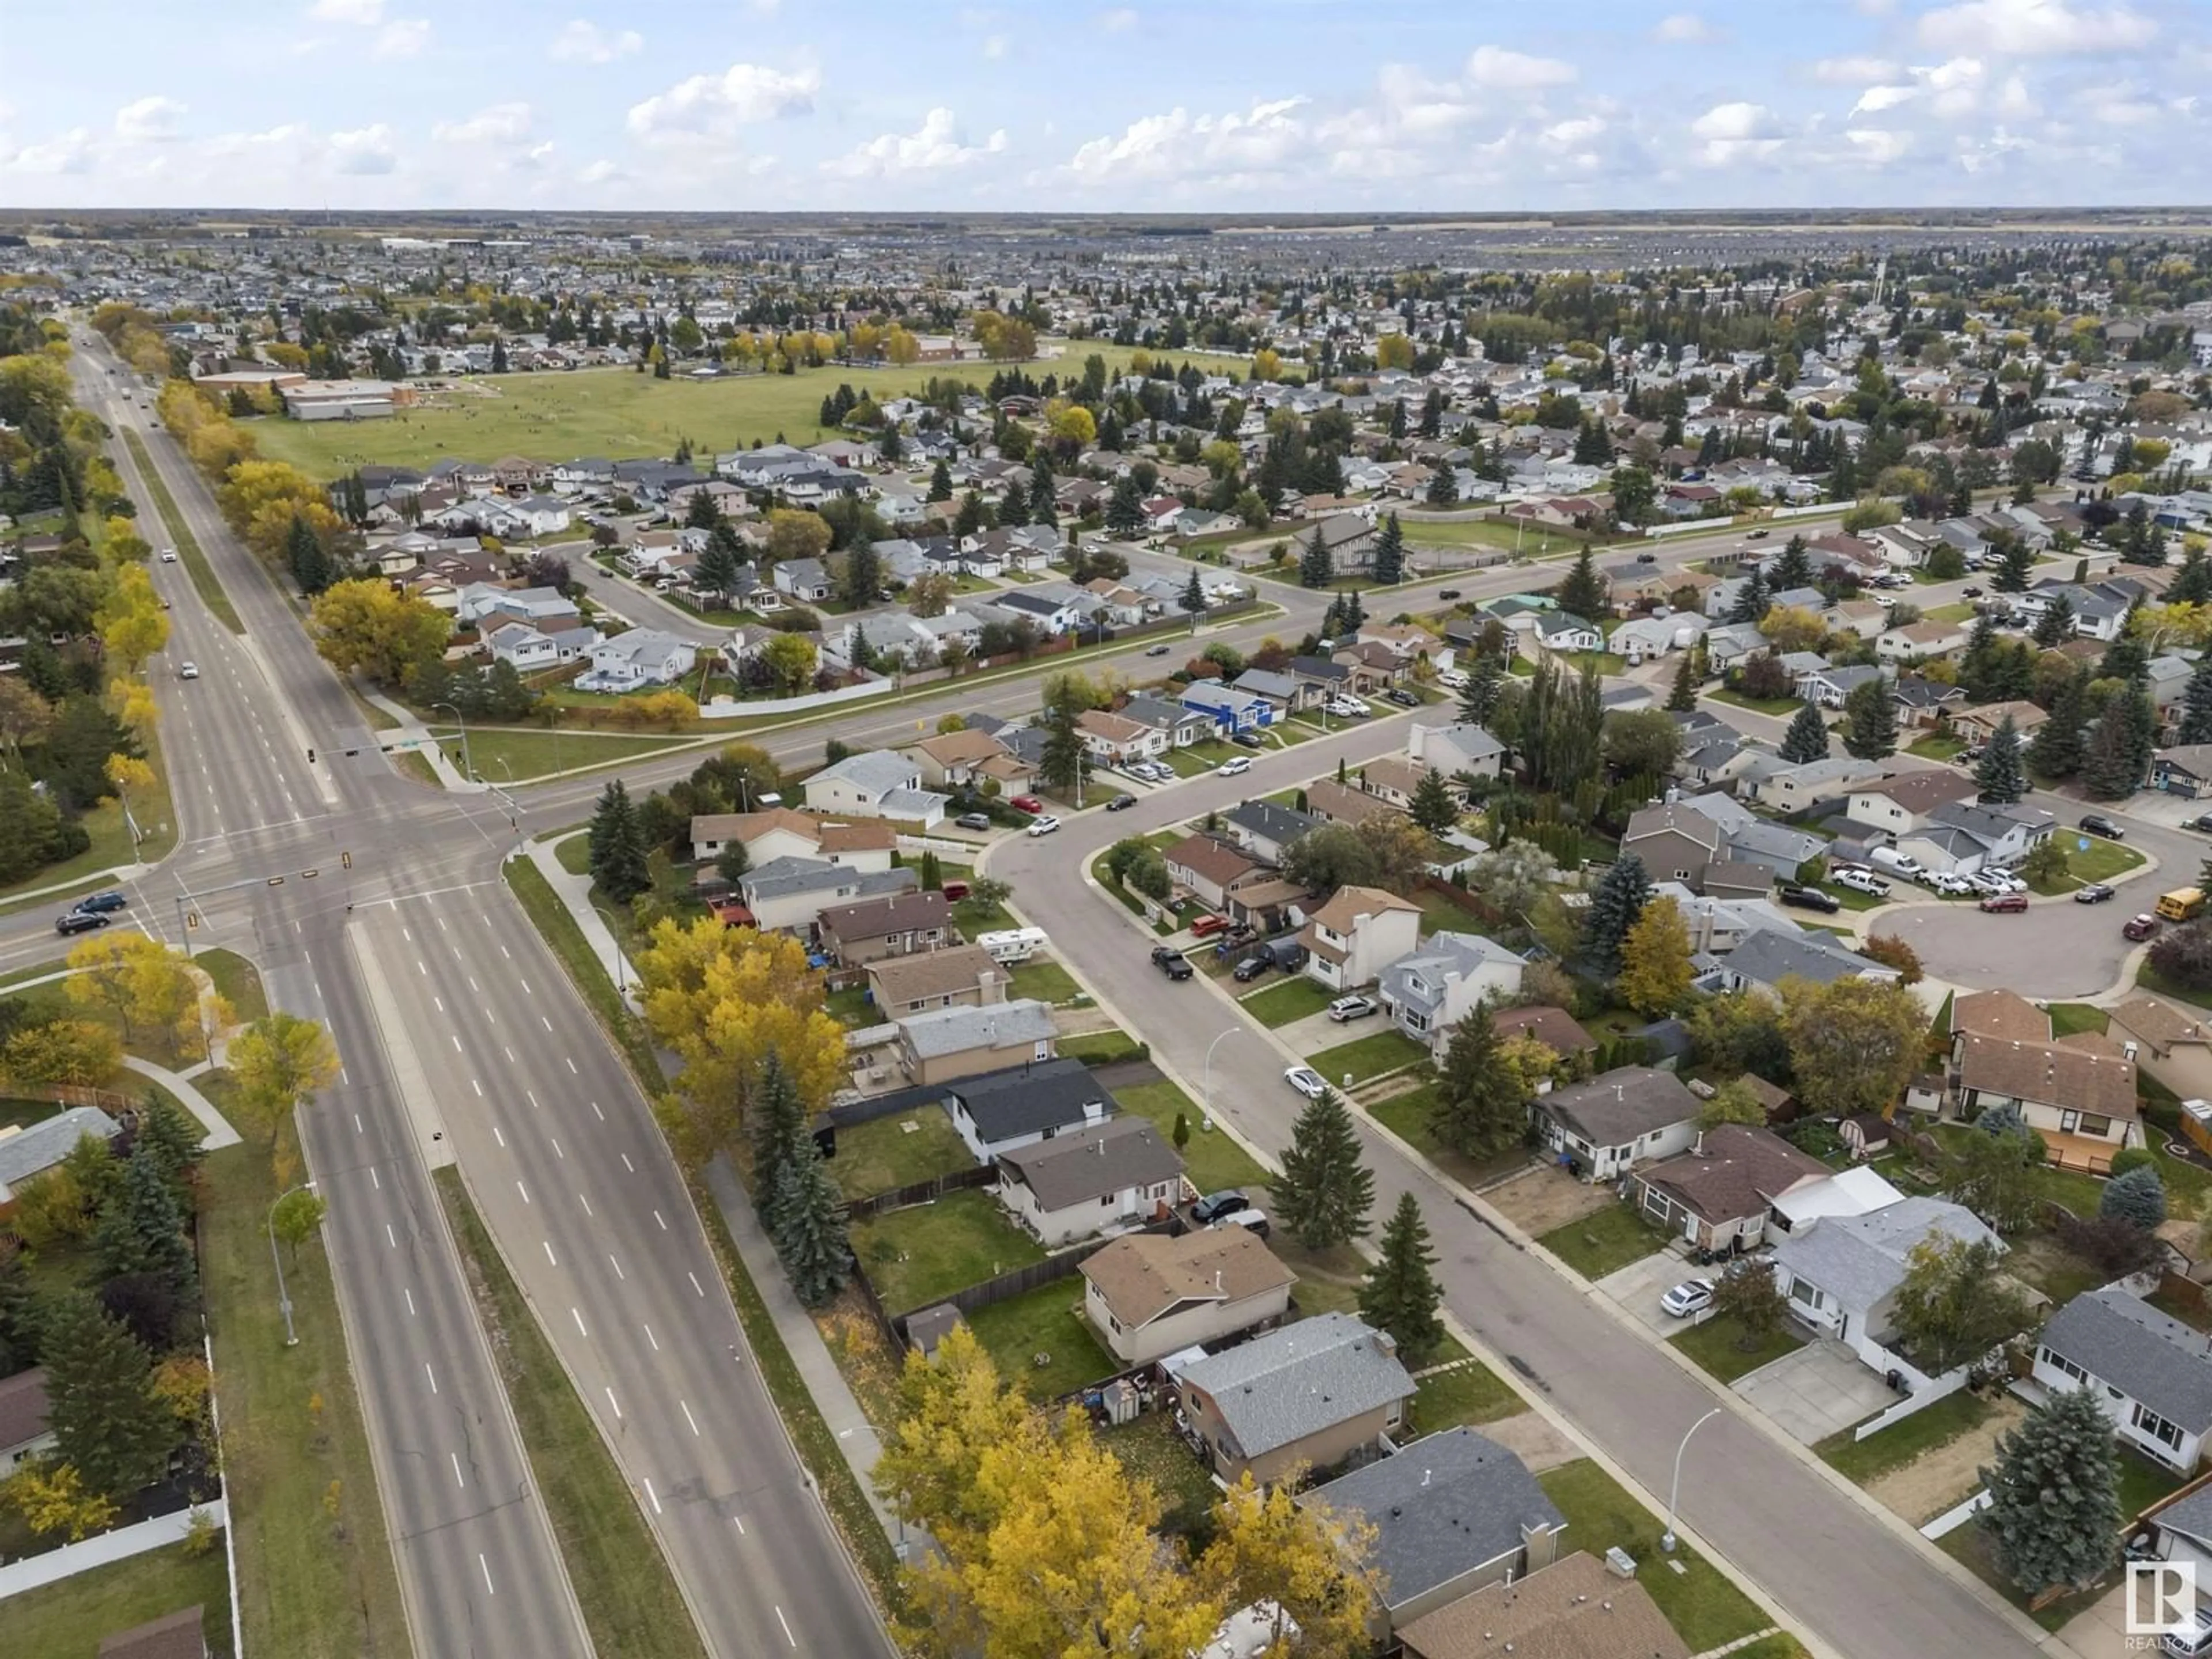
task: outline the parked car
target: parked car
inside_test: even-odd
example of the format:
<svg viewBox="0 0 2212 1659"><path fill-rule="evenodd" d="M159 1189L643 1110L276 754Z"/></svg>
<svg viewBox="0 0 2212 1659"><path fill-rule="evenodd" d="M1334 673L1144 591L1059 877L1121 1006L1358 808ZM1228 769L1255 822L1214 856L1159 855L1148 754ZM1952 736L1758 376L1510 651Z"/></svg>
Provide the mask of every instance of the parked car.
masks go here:
<svg viewBox="0 0 2212 1659"><path fill-rule="evenodd" d="M1325 1080L1310 1066L1299 1065L1288 1067L1284 1073L1285 1080L1296 1091L1309 1098L1317 1098L1328 1088Z"/></svg>
<svg viewBox="0 0 2212 1659"><path fill-rule="evenodd" d="M1245 1193L1233 1189L1213 1193L1200 1198L1192 1205L1191 1219L1199 1225L1207 1225L1251 1207Z"/></svg>
<svg viewBox="0 0 2212 1659"><path fill-rule="evenodd" d="M1044 809L1042 801L1036 795L1024 794L1012 797L1009 804L1017 810L1030 814L1042 813Z"/></svg>
<svg viewBox="0 0 2212 1659"><path fill-rule="evenodd" d="M1229 776L1239 775L1249 769L1253 762L1249 757L1237 756L1224 762L1218 768L1219 775Z"/></svg>
<svg viewBox="0 0 2212 1659"><path fill-rule="evenodd" d="M68 935L104 928L109 925L109 919L106 915L71 910L57 918L54 929L58 934Z"/></svg>
<svg viewBox="0 0 2212 1659"><path fill-rule="evenodd" d="M973 831L988 831L992 826L992 821L987 813L980 811L963 813L954 820L956 827Z"/></svg>
<svg viewBox="0 0 2212 1659"><path fill-rule="evenodd" d="M2000 870L1984 869L1972 873L1966 878L1971 887L1978 894L1996 896L2016 893L2024 893L2028 890L2026 882Z"/></svg>
<svg viewBox="0 0 2212 1659"><path fill-rule="evenodd" d="M1135 797L1123 792L1115 795L1105 804L1105 810L1109 812L1122 811L1133 807L1136 804Z"/></svg>
<svg viewBox="0 0 2212 1659"><path fill-rule="evenodd" d="M1182 953L1163 947L1154 949L1152 961L1172 982L1190 980L1196 971L1192 964Z"/></svg>
<svg viewBox="0 0 2212 1659"><path fill-rule="evenodd" d="M1262 740L1256 733L1249 732L1239 732L1232 735L1231 741L1239 746L1255 750L1262 747Z"/></svg>
<svg viewBox="0 0 2212 1659"><path fill-rule="evenodd" d="M2184 821L2180 828L2200 832L2212 833L2212 811Z"/></svg>
<svg viewBox="0 0 2212 1659"><path fill-rule="evenodd" d="M120 891L110 890L89 896L77 902L72 909L82 914L105 914L120 911L127 907L128 898Z"/></svg>
<svg viewBox="0 0 2212 1659"><path fill-rule="evenodd" d="M1937 871L1924 871L1920 878L1923 884L1942 896L1972 896L1974 890L1971 883L1964 877L1949 872Z"/></svg>
<svg viewBox="0 0 2212 1659"><path fill-rule="evenodd" d="M1887 897L1891 890L1890 884L1869 872L1854 868L1848 868L1831 873L1834 884L1863 894L1877 897Z"/></svg>
<svg viewBox="0 0 2212 1659"><path fill-rule="evenodd" d="M1324 706L1328 713L1340 718L1362 719L1370 717L1372 711L1365 703L1351 698L1340 696L1332 699Z"/></svg>
<svg viewBox="0 0 2212 1659"><path fill-rule="evenodd" d="M2080 819L2078 828L2086 834L2115 842L2124 841L2125 837L2124 829L2100 814L2087 814Z"/></svg>
<svg viewBox="0 0 2212 1659"><path fill-rule="evenodd" d="M175 562L179 561L179 555L174 548L164 548L160 554L161 562Z"/></svg>
<svg viewBox="0 0 2212 1659"><path fill-rule="evenodd" d="M1030 837L1038 837L1055 832L1060 826L1060 820L1055 815L1045 814L1034 818L1025 828L1025 833Z"/></svg>
<svg viewBox="0 0 2212 1659"><path fill-rule="evenodd" d="M944 896L949 903L957 903L968 898L971 891L971 884L966 880L955 878L946 879L943 882L941 890Z"/></svg>
<svg viewBox="0 0 2212 1659"><path fill-rule="evenodd" d="M1262 1239L1267 1238L1271 1231L1270 1223L1263 1212L1249 1206L1243 1209L1231 1212L1208 1224L1209 1231L1231 1227L1243 1227Z"/></svg>
<svg viewBox="0 0 2212 1659"><path fill-rule="evenodd" d="M2014 893L1985 896L1979 901L1979 908L1985 913L2000 914L2024 913L2029 908L2027 896Z"/></svg>
<svg viewBox="0 0 2212 1659"><path fill-rule="evenodd" d="M1441 589L1437 596L1439 599L1445 601L1457 601L1462 596L1462 591L1455 588Z"/></svg>
<svg viewBox="0 0 2212 1659"><path fill-rule="evenodd" d="M1977 599L1983 597L1984 591L1980 586L1969 585L1961 590L1962 595L1966 599Z"/></svg>
<svg viewBox="0 0 2212 1659"><path fill-rule="evenodd" d="M2146 913L2135 915L2122 928L2124 938L2130 941L2138 942L2150 939L2157 933L2160 926L2158 919L2153 915Z"/></svg>
<svg viewBox="0 0 2212 1659"><path fill-rule="evenodd" d="M1469 683L1468 676L1463 672L1455 668L1443 671L1437 675L1437 683L1447 690L1463 690Z"/></svg>
<svg viewBox="0 0 2212 1659"><path fill-rule="evenodd" d="M1191 931L1195 937L1205 938L1222 932L1231 927L1228 918L1214 912L1200 915L1191 923Z"/></svg>
<svg viewBox="0 0 2212 1659"><path fill-rule="evenodd" d="M1394 688L1384 693L1386 700L1396 706L1411 708L1420 706L1420 699L1413 694L1402 689Z"/></svg>
<svg viewBox="0 0 2212 1659"><path fill-rule="evenodd" d="M1371 998L1363 994L1352 994L1337 999L1329 1004L1327 1012L1331 1022L1340 1024L1371 1016L1379 1012L1379 1005Z"/></svg>
<svg viewBox="0 0 2212 1659"><path fill-rule="evenodd" d="M1635 562L1641 565L1656 564L1656 554L1648 550L1638 551L1635 556Z"/></svg>
<svg viewBox="0 0 2212 1659"><path fill-rule="evenodd" d="M1760 540L1768 538L1771 532L1770 528L1762 527L1748 531L1747 539L1753 540Z"/></svg>
<svg viewBox="0 0 2212 1659"><path fill-rule="evenodd" d="M2089 884L2077 890L2073 897L2077 903L2094 904L2106 902L2115 896L2115 890L2109 885L2101 883Z"/></svg>
<svg viewBox="0 0 2212 1659"><path fill-rule="evenodd" d="M1818 889L1795 885L1784 885L1778 891L1779 901L1783 905L1810 909L1827 914L1838 913L1843 908L1842 902L1835 896Z"/></svg>
<svg viewBox="0 0 2212 1659"><path fill-rule="evenodd" d="M1661 1298L1661 1305L1663 1311L1674 1317L1685 1318L1711 1306L1715 1291L1714 1281L1705 1279L1692 1279L1676 1285L1665 1292Z"/></svg>
<svg viewBox="0 0 2212 1659"><path fill-rule="evenodd" d="M1232 978L1239 983L1248 983L1267 971L1271 963L1270 960L1266 955L1252 955L1239 961L1232 970Z"/></svg>

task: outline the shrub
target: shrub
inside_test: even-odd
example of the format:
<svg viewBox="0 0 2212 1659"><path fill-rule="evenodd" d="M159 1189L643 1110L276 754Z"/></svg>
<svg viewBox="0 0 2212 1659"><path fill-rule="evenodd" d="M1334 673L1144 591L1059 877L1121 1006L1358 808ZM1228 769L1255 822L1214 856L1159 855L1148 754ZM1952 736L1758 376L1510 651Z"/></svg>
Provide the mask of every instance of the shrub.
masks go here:
<svg viewBox="0 0 2212 1659"><path fill-rule="evenodd" d="M2149 1232L2163 1223L2166 1214L2166 1197L2162 1181L2154 1167L2138 1167L2115 1177L2106 1184L2100 1201L2100 1218L2122 1220Z"/></svg>
<svg viewBox="0 0 2212 1659"><path fill-rule="evenodd" d="M2188 989L2212 988L2212 926L2202 921L2166 932L2150 946L2147 960L2153 971L2172 984Z"/></svg>
<svg viewBox="0 0 2212 1659"><path fill-rule="evenodd" d="M2110 1175L2116 1179L2136 1169L2148 1167L2155 1170L2157 1164L2156 1155L2146 1148L2129 1147L2114 1155L2111 1161Z"/></svg>

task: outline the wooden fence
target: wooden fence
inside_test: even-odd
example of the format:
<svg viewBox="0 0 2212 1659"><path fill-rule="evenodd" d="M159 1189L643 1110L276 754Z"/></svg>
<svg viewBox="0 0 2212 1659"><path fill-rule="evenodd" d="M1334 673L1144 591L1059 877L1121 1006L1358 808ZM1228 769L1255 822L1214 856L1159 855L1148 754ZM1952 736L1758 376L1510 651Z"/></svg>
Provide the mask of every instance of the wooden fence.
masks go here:
<svg viewBox="0 0 2212 1659"><path fill-rule="evenodd" d="M994 1164L969 1168L878 1194L847 1200L848 1218L857 1220L933 1201L947 1193L988 1187L998 1178Z"/></svg>

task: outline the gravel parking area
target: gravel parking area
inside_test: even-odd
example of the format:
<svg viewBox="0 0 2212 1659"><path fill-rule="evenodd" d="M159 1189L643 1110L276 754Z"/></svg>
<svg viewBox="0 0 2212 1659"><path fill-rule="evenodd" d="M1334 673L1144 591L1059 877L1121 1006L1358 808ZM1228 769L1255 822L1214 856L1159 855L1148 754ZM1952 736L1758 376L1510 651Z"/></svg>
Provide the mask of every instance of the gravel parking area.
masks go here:
<svg viewBox="0 0 2212 1659"><path fill-rule="evenodd" d="M1482 1196L1502 1213L1532 1236L1540 1236L1617 1203L1608 1185L1581 1182L1557 1166L1539 1166L1487 1190Z"/></svg>

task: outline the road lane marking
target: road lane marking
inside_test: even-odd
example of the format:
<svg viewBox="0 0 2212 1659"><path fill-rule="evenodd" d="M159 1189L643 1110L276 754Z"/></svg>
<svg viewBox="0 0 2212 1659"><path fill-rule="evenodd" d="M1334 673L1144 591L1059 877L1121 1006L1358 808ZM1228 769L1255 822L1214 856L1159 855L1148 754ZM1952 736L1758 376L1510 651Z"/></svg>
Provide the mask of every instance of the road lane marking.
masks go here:
<svg viewBox="0 0 2212 1659"><path fill-rule="evenodd" d="M479 1562L487 1587L488 1593L495 1595L495 1591L487 1562L483 1554L479 1553Z"/></svg>
<svg viewBox="0 0 2212 1659"><path fill-rule="evenodd" d="M653 1349L656 1352L659 1352L659 1346L649 1326L643 1327L649 1343Z"/></svg>
<svg viewBox="0 0 2212 1659"><path fill-rule="evenodd" d="M360 1114L356 1111L353 1115L357 1134L364 1134L365 1131Z"/></svg>
<svg viewBox="0 0 2212 1659"><path fill-rule="evenodd" d="M526 994L535 994L526 980L518 980ZM506 947L502 946L503 953Z"/></svg>
<svg viewBox="0 0 2212 1659"><path fill-rule="evenodd" d="M441 999L434 994L434 1003L436 1006L438 1012L442 1014L446 1012Z"/></svg>
<svg viewBox="0 0 2212 1659"><path fill-rule="evenodd" d="M642 1480L647 1495L653 1505L654 1512L657 1516L664 1511L650 1479L647 1478Z"/></svg>
<svg viewBox="0 0 2212 1659"><path fill-rule="evenodd" d="M623 1413L611 1385L603 1389L618 1421L623 1420Z"/></svg>
<svg viewBox="0 0 2212 1659"><path fill-rule="evenodd" d="M503 1051L509 1064L513 1065L517 1063L511 1048L502 1045Z"/></svg>
<svg viewBox="0 0 2212 1659"><path fill-rule="evenodd" d="M557 1157L565 1161L565 1154L562 1151L556 1138L549 1135L549 1140Z"/></svg>
<svg viewBox="0 0 2212 1659"><path fill-rule="evenodd" d="M733 1516L732 1518L742 1537L747 1535L743 1522L742 1516Z"/></svg>
<svg viewBox="0 0 2212 1659"><path fill-rule="evenodd" d="M472 1087L479 1099L483 1097L483 1092L479 1080L472 1078L471 1082Z"/></svg>
<svg viewBox="0 0 2212 1659"><path fill-rule="evenodd" d="M554 1029L548 1018L541 1014L541 1023L550 1034Z"/></svg>
<svg viewBox="0 0 2212 1659"><path fill-rule="evenodd" d="M592 1218L594 1214L590 1206L586 1196L580 1191L578 1197L587 1218Z"/></svg>
<svg viewBox="0 0 2212 1659"><path fill-rule="evenodd" d="M516 1184L526 1205L531 1202L526 1188L522 1181L518 1177Z"/></svg>
<svg viewBox="0 0 2212 1659"><path fill-rule="evenodd" d="M627 1172L635 1173L635 1167L626 1153L620 1154Z"/></svg>
<svg viewBox="0 0 2212 1659"><path fill-rule="evenodd" d="M403 1286L403 1294L410 1316L416 1316L416 1311L412 1302L410 1288Z"/></svg>
<svg viewBox="0 0 2212 1659"><path fill-rule="evenodd" d="M668 1230L666 1222L656 1207L652 1212L657 1223L664 1231Z"/></svg>
<svg viewBox="0 0 2212 1659"><path fill-rule="evenodd" d="M570 1310L572 1317L580 1334L588 1338L588 1333L579 1310L572 1305Z"/></svg>
<svg viewBox="0 0 2212 1659"><path fill-rule="evenodd" d="M526 1089L526 1097L533 1109L538 1108L539 1103L535 1097L534 1091Z"/></svg>
<svg viewBox="0 0 2212 1659"><path fill-rule="evenodd" d="M606 1121L605 1113L594 1099L590 1103L598 1119L603 1123Z"/></svg>
<svg viewBox="0 0 2212 1659"><path fill-rule="evenodd" d="M492 1126L496 1141L503 1150L506 1146L503 1135L497 1124Z"/></svg>
<svg viewBox="0 0 2212 1659"><path fill-rule="evenodd" d="M609 1255L610 1261L617 1275L618 1280L626 1282L626 1276L623 1272L618 1261L611 1252Z"/></svg>
<svg viewBox="0 0 2212 1659"><path fill-rule="evenodd" d="M460 1041L457 1034L448 1034L457 1054L464 1052Z"/></svg>
<svg viewBox="0 0 2212 1659"><path fill-rule="evenodd" d="M340 1076L342 1086L349 1086L349 1076L346 1068L342 1065Z"/></svg>
<svg viewBox="0 0 2212 1659"><path fill-rule="evenodd" d="M798 1645L790 1626L780 1606L776 1606L775 1609L777 1618L790 1646L795 1650Z"/></svg>
<svg viewBox="0 0 2212 1659"><path fill-rule="evenodd" d="M550 1264L557 1267L557 1261L550 1241L541 1241Z"/></svg>
<svg viewBox="0 0 2212 1659"><path fill-rule="evenodd" d="M703 1299L705 1292L695 1273L687 1272L687 1275L693 1285L696 1292Z"/></svg>
<svg viewBox="0 0 2212 1659"><path fill-rule="evenodd" d="M511 953L502 943L500 947L504 958L512 960ZM526 993L529 988L526 982L524 987Z"/></svg>
<svg viewBox="0 0 2212 1659"><path fill-rule="evenodd" d="M373 1185L376 1190L380 1190L380 1179L374 1166L368 1166L368 1172L371 1176Z"/></svg>
<svg viewBox="0 0 2212 1659"><path fill-rule="evenodd" d="M488 1023L496 1024L496 1019L489 1005L484 1005L481 1011Z"/></svg>
<svg viewBox="0 0 2212 1659"><path fill-rule="evenodd" d="M688 1407L688 1403L679 1398L679 1406L695 1437L701 1437L701 1431Z"/></svg>
<svg viewBox="0 0 2212 1659"><path fill-rule="evenodd" d="M563 1056L572 1073L580 1075L573 1058Z"/></svg>
<svg viewBox="0 0 2212 1659"><path fill-rule="evenodd" d="M386 1226L387 1236L388 1243L391 1247L396 1249L397 1243L396 1237L391 1223L386 1222Z"/></svg>
<svg viewBox="0 0 2212 1659"><path fill-rule="evenodd" d="M421 958L417 958L418 974L427 977L427 968Z"/></svg>
<svg viewBox="0 0 2212 1659"><path fill-rule="evenodd" d="M411 943L411 929L403 924L403 936L408 942Z"/></svg>
<svg viewBox="0 0 2212 1659"><path fill-rule="evenodd" d="M457 1452L449 1452L457 1480L457 1485L462 1489L465 1490L465 1481L459 1462Z"/></svg>
<svg viewBox="0 0 2212 1659"><path fill-rule="evenodd" d="M468 980L471 991L481 994L480 988L472 975L468 975Z"/></svg>
<svg viewBox="0 0 2212 1659"><path fill-rule="evenodd" d="M426 1361L424 1366L431 1390L434 1395L439 1392L434 1370L429 1362Z"/></svg>
<svg viewBox="0 0 2212 1659"><path fill-rule="evenodd" d="M441 915L438 915L434 918L441 932L448 931L445 918Z"/></svg>

